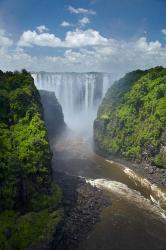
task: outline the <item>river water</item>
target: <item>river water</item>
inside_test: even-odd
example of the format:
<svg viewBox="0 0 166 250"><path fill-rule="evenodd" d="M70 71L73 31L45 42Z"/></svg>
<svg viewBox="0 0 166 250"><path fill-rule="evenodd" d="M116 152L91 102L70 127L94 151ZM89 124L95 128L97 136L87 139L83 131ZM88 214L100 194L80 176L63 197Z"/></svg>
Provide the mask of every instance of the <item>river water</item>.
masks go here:
<svg viewBox="0 0 166 250"><path fill-rule="evenodd" d="M57 170L65 172L68 174L82 177L89 183L105 191L109 196L112 204L103 211L100 222L95 225L93 230L84 241L80 243L79 250L151 250L166 249L166 191L164 188L153 185L141 176L137 175L127 167L107 160L94 153L92 144L89 138L77 136L71 132L69 133L64 133L56 142L53 149L56 153L54 159Z"/></svg>

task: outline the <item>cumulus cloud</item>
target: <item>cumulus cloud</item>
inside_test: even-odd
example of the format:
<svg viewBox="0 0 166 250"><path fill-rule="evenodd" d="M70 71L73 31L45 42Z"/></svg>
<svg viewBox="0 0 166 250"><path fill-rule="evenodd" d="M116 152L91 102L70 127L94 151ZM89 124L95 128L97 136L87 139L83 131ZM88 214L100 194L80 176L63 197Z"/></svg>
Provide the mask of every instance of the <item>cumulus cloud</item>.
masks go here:
<svg viewBox="0 0 166 250"><path fill-rule="evenodd" d="M108 39L102 36L98 31L90 29L84 30L77 29L74 31L68 31L66 35L64 45L67 47L81 47L90 46L99 45L103 45L107 43Z"/></svg>
<svg viewBox="0 0 166 250"><path fill-rule="evenodd" d="M107 43L108 39L102 36L98 31L90 29L84 31L79 29L74 30L76 31L69 31L67 32L64 40L62 40L53 34L48 33L44 33L40 34L35 31L24 31L19 40L18 45L21 47L30 47L34 45L40 46L55 47L80 47L98 45L102 45Z"/></svg>
<svg viewBox="0 0 166 250"><path fill-rule="evenodd" d="M40 32L38 33L42 33L50 30L44 25L39 25L41 26L37 26L36 29Z"/></svg>
<svg viewBox="0 0 166 250"><path fill-rule="evenodd" d="M1 29L0 30L0 48L10 47L13 43L12 39L6 34L5 30Z"/></svg>
<svg viewBox="0 0 166 250"><path fill-rule="evenodd" d="M4 70L12 70L24 68L33 71L39 71L43 70L48 71L76 71L80 72L89 71L99 71L110 72L115 79L121 76L125 73L139 68L144 69L160 65L166 67L166 46L157 41L148 41L146 37L141 37L137 39L128 41L122 41L115 39L105 38L97 31L89 29L83 31L78 29L74 31L68 31L63 41L54 35L47 33L37 33L37 31L28 31L28 33L22 35L24 39L19 40L25 45L30 46L36 45L43 46L47 45L53 47L62 46L63 48L61 55L56 55L54 49L52 49L52 56L45 56L41 55L36 56L26 52L26 48L20 47L13 43L10 36L7 35L5 31L0 31L0 68Z"/></svg>
<svg viewBox="0 0 166 250"><path fill-rule="evenodd" d="M69 27L73 25L66 21L63 21L61 24L62 27Z"/></svg>
<svg viewBox="0 0 166 250"><path fill-rule="evenodd" d="M79 51L74 49L67 49L62 57L50 56L46 58L50 65L54 65L54 71L64 71L61 69L65 69L65 71L73 71L73 69L76 71L98 71L111 72L114 78L118 78L127 72L138 69L145 69L159 65L166 66L166 47L162 46L158 41L154 41L148 42L144 36L134 41L127 42L114 40L110 40L109 43L105 46L89 48L81 48Z"/></svg>
<svg viewBox="0 0 166 250"><path fill-rule="evenodd" d="M161 31L165 36L166 34L166 29L162 29Z"/></svg>
<svg viewBox="0 0 166 250"><path fill-rule="evenodd" d="M30 47L34 45L41 46L56 47L60 46L61 42L61 40L53 34L47 33L39 33L39 35L36 31L32 31L28 30L29 31L24 31L20 38L19 43L18 41L18 46L23 47Z"/></svg>
<svg viewBox="0 0 166 250"><path fill-rule="evenodd" d="M86 26L85 25L90 23L90 19L86 17L83 17L83 18L79 20L79 24L82 26Z"/></svg>
<svg viewBox="0 0 166 250"><path fill-rule="evenodd" d="M0 48L0 69L5 70L19 70L23 68L25 68L30 69L31 65L33 68L34 59L33 57L26 53L24 51L22 48L16 48L18 47L12 48L11 49L11 45L5 48Z"/></svg>
<svg viewBox="0 0 166 250"><path fill-rule="evenodd" d="M96 13L94 10L82 8L75 8L71 6L69 6L68 9L70 13L77 14L91 15L95 15Z"/></svg>

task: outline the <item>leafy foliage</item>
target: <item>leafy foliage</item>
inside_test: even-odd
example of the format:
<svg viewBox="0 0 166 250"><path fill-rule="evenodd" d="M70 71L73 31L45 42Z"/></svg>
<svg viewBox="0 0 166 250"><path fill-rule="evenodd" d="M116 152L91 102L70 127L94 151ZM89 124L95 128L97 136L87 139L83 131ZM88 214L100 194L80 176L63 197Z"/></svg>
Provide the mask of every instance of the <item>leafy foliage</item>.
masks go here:
<svg viewBox="0 0 166 250"><path fill-rule="evenodd" d="M33 240L37 240L43 234L44 226L49 224L53 228L60 219L60 215L54 217L61 199L61 193L58 187L52 184L51 163L52 155L48 141L48 137L43 117L43 112L39 94L33 82L33 79L29 73L24 70L21 72L8 72L4 73L0 70L0 222L1 226L0 235L0 249L25 249ZM4 237L4 233L8 228L12 229L12 235L10 240ZM6 222L2 219L6 217ZM16 244L15 248L13 244Z"/></svg>
<svg viewBox="0 0 166 250"><path fill-rule="evenodd" d="M159 155L161 166L161 158L163 158L165 153L160 149L162 136L165 132L166 126L166 69L161 67L157 67L146 71L142 71L138 70L128 74L113 85L108 91L99 110L97 119L94 126L95 138L97 144L100 148L108 153L119 154L127 158L133 159L146 160L151 162ZM162 145L166 145L166 140L162 140ZM104 128L101 129L101 124L104 124Z"/></svg>
<svg viewBox="0 0 166 250"><path fill-rule="evenodd" d="M58 210L50 212L48 209L46 209L39 212L29 212L24 215L20 215L13 211L5 211L0 214L0 220L1 224L0 231L0 249L4 250L19 249L21 250L26 249L29 247L33 247L33 249L38 249L38 246L42 244L42 245L46 244L52 240L52 236L55 231L55 228L60 221L63 213L61 210Z"/></svg>

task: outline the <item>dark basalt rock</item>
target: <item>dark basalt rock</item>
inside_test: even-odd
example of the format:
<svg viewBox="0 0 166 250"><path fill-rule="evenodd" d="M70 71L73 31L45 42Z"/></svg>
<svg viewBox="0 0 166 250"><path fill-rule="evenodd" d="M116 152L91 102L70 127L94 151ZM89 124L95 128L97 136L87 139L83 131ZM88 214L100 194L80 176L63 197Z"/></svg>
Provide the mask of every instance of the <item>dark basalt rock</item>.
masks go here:
<svg viewBox="0 0 166 250"><path fill-rule="evenodd" d="M12 236L12 233L11 228L6 228L4 232L4 234L7 240L8 239Z"/></svg>
<svg viewBox="0 0 166 250"><path fill-rule="evenodd" d="M65 218L63 224L60 229L56 232L54 243L53 241L52 249L61 250L73 250L77 248L81 240L84 239L93 228L93 227L100 219L100 215L103 209L110 204L110 201L103 191L100 190L95 187L93 187L89 184L82 178L70 176L63 173L56 172L55 175L56 181L62 189L63 193L63 197L64 201L63 201L65 213Z"/></svg>
<svg viewBox="0 0 166 250"><path fill-rule="evenodd" d="M41 101L43 106L44 112L44 118L48 132L50 140L53 138L51 137L56 137L58 133L60 133L65 127L64 117L61 105L59 103L54 93L54 92L44 90L40 90Z"/></svg>

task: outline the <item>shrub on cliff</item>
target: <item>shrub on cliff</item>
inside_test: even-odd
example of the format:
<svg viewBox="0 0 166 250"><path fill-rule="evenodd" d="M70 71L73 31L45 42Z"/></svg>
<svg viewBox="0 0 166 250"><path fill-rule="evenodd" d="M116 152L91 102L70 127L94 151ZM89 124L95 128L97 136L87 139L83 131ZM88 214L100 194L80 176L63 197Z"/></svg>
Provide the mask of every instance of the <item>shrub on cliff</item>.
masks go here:
<svg viewBox="0 0 166 250"><path fill-rule="evenodd" d="M108 91L99 109L98 115L94 125L94 134L96 143L101 149L110 154L118 154L130 159L134 159L145 160L151 163L155 163L165 168L165 164L161 164L165 161L165 149L166 141L162 140L163 135L166 131L166 69L161 67L157 67L152 69L144 71L135 71L128 74L113 85ZM100 129L100 124L104 124L104 128Z"/></svg>
<svg viewBox="0 0 166 250"><path fill-rule="evenodd" d="M39 94L34 84L33 79L29 73L24 70L21 72L8 72L4 73L0 70L0 222L1 226L0 235L0 249L24 249L40 239L40 237L44 237L44 231L48 227L54 229L60 219L61 214L58 210L59 203L61 199L61 193L58 187L52 183L51 166L51 161L52 155L48 141L48 137L43 117L43 112ZM52 217L56 211L56 220ZM30 229L31 225L35 229Z"/></svg>

